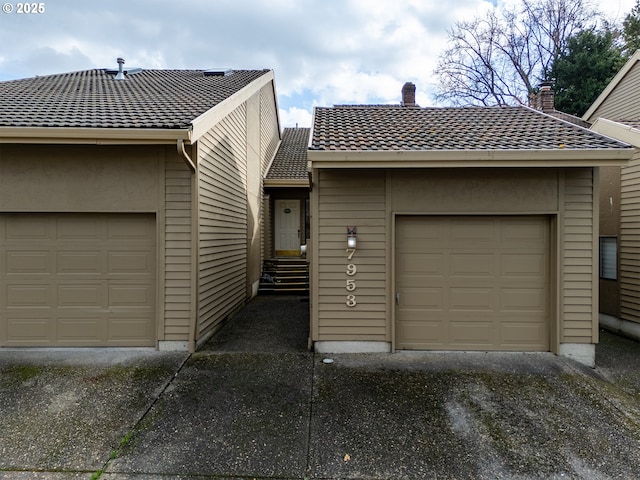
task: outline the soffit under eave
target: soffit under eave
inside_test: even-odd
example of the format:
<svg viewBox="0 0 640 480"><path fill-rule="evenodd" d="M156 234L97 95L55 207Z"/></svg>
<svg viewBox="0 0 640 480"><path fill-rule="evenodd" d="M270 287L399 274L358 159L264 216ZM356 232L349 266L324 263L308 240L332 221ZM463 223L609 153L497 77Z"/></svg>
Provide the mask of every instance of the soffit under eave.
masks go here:
<svg viewBox="0 0 640 480"><path fill-rule="evenodd" d="M135 128L79 128L57 127L0 127L0 143L41 144L84 144L107 145L132 145L159 144L174 145L179 140L189 143L191 139L191 129L157 129Z"/></svg>
<svg viewBox="0 0 640 480"><path fill-rule="evenodd" d="M528 151L519 150L515 151L502 150L498 151L401 151L372 152L352 151L308 151L308 157L311 169L326 168L437 168L472 167L581 167L626 165L636 151L632 147L617 149L565 150L542 151L538 150Z"/></svg>

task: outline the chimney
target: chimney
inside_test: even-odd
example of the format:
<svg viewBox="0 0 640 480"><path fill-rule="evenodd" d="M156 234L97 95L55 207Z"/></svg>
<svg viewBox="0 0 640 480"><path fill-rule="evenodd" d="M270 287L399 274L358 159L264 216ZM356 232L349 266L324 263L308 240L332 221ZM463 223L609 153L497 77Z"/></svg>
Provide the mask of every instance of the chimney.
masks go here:
<svg viewBox="0 0 640 480"><path fill-rule="evenodd" d="M550 82L544 82L540 84L539 91L535 98L535 103L534 108L535 108L545 113L555 112L554 99L554 91Z"/></svg>
<svg viewBox="0 0 640 480"><path fill-rule="evenodd" d="M404 107L416 107L415 95L416 89L416 85L410 82L406 82L402 88L402 101L401 105Z"/></svg>
<svg viewBox="0 0 640 480"><path fill-rule="evenodd" d="M115 78L117 80L122 80L126 79L124 72L124 68L123 66L125 62L125 60L124 59L119 57L118 59L117 57L117 62L119 66L118 72Z"/></svg>

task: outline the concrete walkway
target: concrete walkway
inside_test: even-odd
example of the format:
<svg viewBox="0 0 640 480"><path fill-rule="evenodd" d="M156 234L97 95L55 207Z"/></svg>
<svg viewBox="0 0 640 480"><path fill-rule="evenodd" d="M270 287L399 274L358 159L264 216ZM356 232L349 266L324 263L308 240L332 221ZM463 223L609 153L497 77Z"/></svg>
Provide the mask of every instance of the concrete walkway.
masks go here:
<svg viewBox="0 0 640 480"><path fill-rule="evenodd" d="M301 297L257 297L201 351L194 354L135 351L0 351L0 479L106 479L110 480L173 479L496 479L589 479L640 478L640 345L603 332L597 355L598 367L594 370L551 354L424 353L335 355L332 363L305 350L308 331L308 304Z"/></svg>

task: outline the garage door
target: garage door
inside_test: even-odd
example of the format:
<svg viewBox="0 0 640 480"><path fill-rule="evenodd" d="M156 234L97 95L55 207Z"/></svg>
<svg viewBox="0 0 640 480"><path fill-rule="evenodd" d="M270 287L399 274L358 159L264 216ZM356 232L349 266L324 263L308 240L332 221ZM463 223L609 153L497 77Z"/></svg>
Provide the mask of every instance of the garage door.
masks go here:
<svg viewBox="0 0 640 480"><path fill-rule="evenodd" d="M155 220L153 215L124 214L77 215L73 214L0 214L0 346L155 346Z"/></svg>
<svg viewBox="0 0 640 480"><path fill-rule="evenodd" d="M545 217L438 217L409 216L396 218L396 277L397 299L396 322L396 349L407 349L549 351L549 220Z"/></svg>

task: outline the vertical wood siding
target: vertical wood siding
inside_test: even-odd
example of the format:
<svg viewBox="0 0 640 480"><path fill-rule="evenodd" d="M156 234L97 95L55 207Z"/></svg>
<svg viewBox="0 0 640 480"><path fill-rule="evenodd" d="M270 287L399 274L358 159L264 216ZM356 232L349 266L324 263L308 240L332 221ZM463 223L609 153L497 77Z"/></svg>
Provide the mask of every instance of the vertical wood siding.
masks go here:
<svg viewBox="0 0 640 480"><path fill-rule="evenodd" d="M386 303L386 287L388 268L386 261L385 172L344 171L338 172L320 171L319 185L318 238L318 261L319 269L317 273L318 299L318 340L351 340L388 341L388 323L389 313ZM347 226L357 226L357 250L351 261L347 260L346 247ZM346 296L351 293L355 295L357 304L353 307L346 306ZM345 274L349 263L357 267L357 274L350 277ZM347 278L356 282L356 290L349 292L345 289Z"/></svg>
<svg viewBox="0 0 640 480"><path fill-rule="evenodd" d="M191 279L193 274L191 261L192 255L192 240L191 173L182 160L176 157L168 156L165 162L165 206L165 251L164 296L165 314L164 340L186 340L189 336L189 320L191 316Z"/></svg>
<svg viewBox="0 0 640 480"><path fill-rule="evenodd" d="M640 323L640 154L636 154L629 165L622 168L621 177L621 224L620 247L620 314L623 319Z"/></svg>
<svg viewBox="0 0 640 480"><path fill-rule="evenodd" d="M199 140L198 155L199 250L198 255L198 325L197 338L199 339L218 328L226 317L245 300L247 264L247 186L246 103L235 110Z"/></svg>
<svg viewBox="0 0 640 480"><path fill-rule="evenodd" d="M571 343L593 343L594 293L594 268L597 268L597 259L594 255L594 184L592 168L581 168L579 169L566 169L565 180L563 213L562 264L561 292L562 342Z"/></svg>

